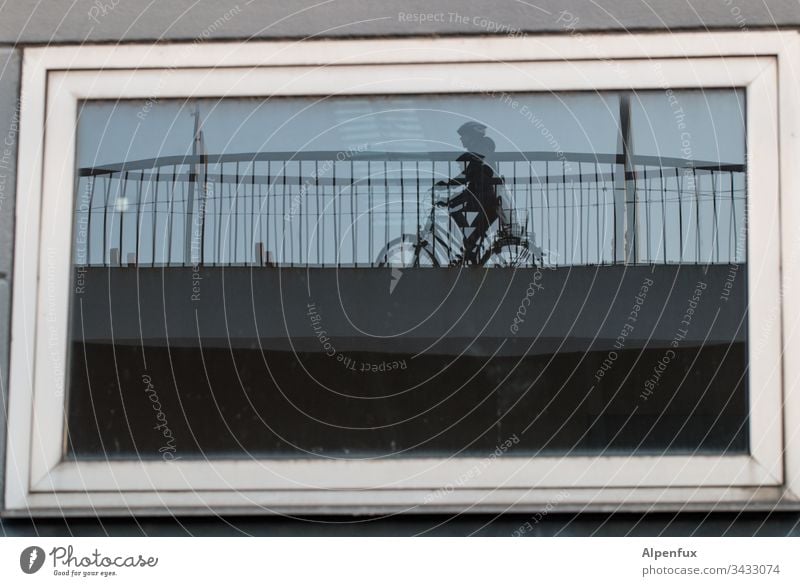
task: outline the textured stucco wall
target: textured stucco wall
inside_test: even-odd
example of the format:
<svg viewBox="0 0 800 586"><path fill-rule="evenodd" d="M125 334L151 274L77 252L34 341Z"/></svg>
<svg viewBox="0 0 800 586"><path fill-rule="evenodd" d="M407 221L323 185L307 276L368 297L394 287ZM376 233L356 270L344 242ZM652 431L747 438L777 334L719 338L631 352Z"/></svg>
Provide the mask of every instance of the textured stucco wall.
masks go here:
<svg viewBox="0 0 800 586"><path fill-rule="evenodd" d="M796 0L662 0L657 2L640 0L451 0L173 0L163 3L151 0L18 0L4 3L0 11L0 43L40 44L96 41L191 40L202 33L210 39L283 38L315 36L367 36L433 34L484 34L491 31L492 23L532 33L563 31L563 22L558 22L560 13L566 10L579 19L573 23L580 30L627 30L721 28L790 26L800 24L800 9ZM409 22L402 14L443 15L427 22ZM214 22L235 7L235 16L220 26L213 26Z"/></svg>
<svg viewBox="0 0 800 586"><path fill-rule="evenodd" d="M580 31L647 31L800 27L800 3L796 0L595 0L369 0L169 0L17 0L0 5L0 142L9 138L10 145L0 145L0 326L0 455L5 451L4 419L7 395L10 293L13 236L15 132L19 90L20 48L28 45L98 42L161 42L191 40L254 39L470 34L531 34L563 32L566 24ZM279 518L215 518L168 519L40 521L6 520L0 523L0 534L25 535L185 534L336 535L368 534L509 535L529 519L521 516L492 517L413 517L380 519L330 518L323 523L307 523ZM750 513L746 515L727 514L639 515L548 515L530 535L719 535L800 535L800 514L773 515ZM10 155L3 156L3 148L10 148Z"/></svg>

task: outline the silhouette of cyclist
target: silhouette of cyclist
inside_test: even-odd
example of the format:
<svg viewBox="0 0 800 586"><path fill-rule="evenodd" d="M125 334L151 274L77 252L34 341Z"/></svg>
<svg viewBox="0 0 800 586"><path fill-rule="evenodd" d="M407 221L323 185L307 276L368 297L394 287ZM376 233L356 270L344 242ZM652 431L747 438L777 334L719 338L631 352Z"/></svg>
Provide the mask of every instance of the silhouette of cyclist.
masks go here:
<svg viewBox="0 0 800 586"><path fill-rule="evenodd" d="M456 160L464 163L464 171L458 176L447 181L441 181L435 184L440 187L460 185L464 185L465 189L456 196L445 201L436 202L440 206L446 206L453 211L450 214L456 224L461 228L463 235L464 260L469 264L478 264L478 254L481 243L492 223L502 215L501 203L498 196L497 187L502 181L496 174L491 162L495 151L495 142L490 138L485 136L486 126L471 120L457 129L466 152ZM474 221L470 224L467 213L477 213ZM472 232L467 231L471 226Z"/></svg>

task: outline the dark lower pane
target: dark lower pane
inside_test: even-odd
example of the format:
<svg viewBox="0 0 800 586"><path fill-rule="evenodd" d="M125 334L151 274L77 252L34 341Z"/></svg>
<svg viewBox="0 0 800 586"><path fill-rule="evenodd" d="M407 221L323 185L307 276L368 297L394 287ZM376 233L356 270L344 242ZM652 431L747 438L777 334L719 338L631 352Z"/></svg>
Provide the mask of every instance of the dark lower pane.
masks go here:
<svg viewBox="0 0 800 586"><path fill-rule="evenodd" d="M75 296L69 389L69 456L85 458L208 458L251 455L260 457L486 455L505 443L512 454L550 454L744 452L748 449L747 424L746 265L704 266L682 265L574 267L554 269L280 269L233 267L168 268L81 268L81 289Z"/></svg>

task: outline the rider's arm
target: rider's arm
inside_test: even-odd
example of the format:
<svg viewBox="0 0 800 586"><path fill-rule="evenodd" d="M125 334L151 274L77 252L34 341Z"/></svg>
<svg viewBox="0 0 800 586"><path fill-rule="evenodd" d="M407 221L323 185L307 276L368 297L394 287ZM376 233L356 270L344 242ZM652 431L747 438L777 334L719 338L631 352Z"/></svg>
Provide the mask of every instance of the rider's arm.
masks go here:
<svg viewBox="0 0 800 586"><path fill-rule="evenodd" d="M450 179L446 181L438 181L435 185L439 187L444 187L462 185L466 185L467 181L463 174L457 177Z"/></svg>
<svg viewBox="0 0 800 586"><path fill-rule="evenodd" d="M449 199L448 202L448 207L453 208L462 205L466 203L467 195L466 189L456 196Z"/></svg>
<svg viewBox="0 0 800 586"><path fill-rule="evenodd" d="M458 176L445 181L445 180L437 182L434 186L441 187L461 186L467 184L467 180L464 173L463 173ZM437 202L437 205L446 207L451 208L461 204L463 202L458 198L462 195Z"/></svg>

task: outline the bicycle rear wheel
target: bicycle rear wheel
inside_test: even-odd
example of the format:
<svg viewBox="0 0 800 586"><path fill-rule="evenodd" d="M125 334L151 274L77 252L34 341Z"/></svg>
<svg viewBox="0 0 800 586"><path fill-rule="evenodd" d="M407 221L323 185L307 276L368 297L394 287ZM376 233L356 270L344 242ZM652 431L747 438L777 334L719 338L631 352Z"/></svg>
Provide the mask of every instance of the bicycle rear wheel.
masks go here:
<svg viewBox="0 0 800 586"><path fill-rule="evenodd" d="M481 263L484 267L491 268L534 268L536 264L534 255L524 243L520 239L514 238L509 238L494 245L485 255Z"/></svg>

